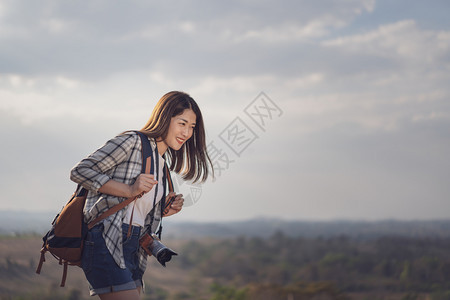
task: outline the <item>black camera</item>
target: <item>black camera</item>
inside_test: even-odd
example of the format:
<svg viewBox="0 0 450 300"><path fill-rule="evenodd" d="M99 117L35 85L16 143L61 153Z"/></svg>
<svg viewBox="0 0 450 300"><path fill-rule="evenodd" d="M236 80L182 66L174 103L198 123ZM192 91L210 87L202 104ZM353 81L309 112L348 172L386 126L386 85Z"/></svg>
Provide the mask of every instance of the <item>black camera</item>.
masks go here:
<svg viewBox="0 0 450 300"><path fill-rule="evenodd" d="M146 233L140 240L140 244L149 256L153 255L158 261L161 265L165 267L166 262L170 261L173 255L179 255L163 244L161 242L158 238L155 233L150 234Z"/></svg>

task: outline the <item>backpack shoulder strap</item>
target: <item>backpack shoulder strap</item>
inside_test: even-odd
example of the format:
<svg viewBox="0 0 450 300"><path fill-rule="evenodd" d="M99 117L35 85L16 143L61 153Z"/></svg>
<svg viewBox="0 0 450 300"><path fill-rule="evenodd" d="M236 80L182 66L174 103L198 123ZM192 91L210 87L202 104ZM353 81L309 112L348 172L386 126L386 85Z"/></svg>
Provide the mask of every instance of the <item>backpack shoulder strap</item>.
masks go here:
<svg viewBox="0 0 450 300"><path fill-rule="evenodd" d="M142 166L141 173L153 174L153 157L150 143L146 135L138 131L134 131L139 135L142 145ZM134 196L136 197L131 197L109 209L88 224L88 229L90 229L96 225L99 222L113 214L122 209L136 199L141 196Z"/></svg>
<svg viewBox="0 0 450 300"><path fill-rule="evenodd" d="M139 131L135 131L139 136L141 140L142 148L142 168L141 173L152 174L153 174L153 165L154 167L153 160L153 152L148 138L146 135Z"/></svg>

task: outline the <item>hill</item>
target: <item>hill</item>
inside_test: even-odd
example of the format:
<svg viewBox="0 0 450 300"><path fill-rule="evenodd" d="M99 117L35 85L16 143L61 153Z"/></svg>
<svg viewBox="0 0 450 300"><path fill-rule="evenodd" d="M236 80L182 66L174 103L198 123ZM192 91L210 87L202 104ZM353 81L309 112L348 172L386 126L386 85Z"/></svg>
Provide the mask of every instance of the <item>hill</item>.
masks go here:
<svg viewBox="0 0 450 300"><path fill-rule="evenodd" d="M179 253L169 264L167 268L163 268L151 258L144 279L150 291L142 298L146 300L197 299L250 299L284 299L389 299L393 300L408 299L450 299L450 220L432 221L405 221L387 220L374 222L336 221L323 222L289 221L263 218L236 222L215 222L209 223L177 222L168 217L164 225L163 243ZM0 279L0 299L71 299L88 300L87 285L82 270L76 267L70 269L65 289L58 287L63 268L49 254L41 275L35 274L41 243L41 236L50 226L54 213L34 213L0 212Z"/></svg>
<svg viewBox="0 0 450 300"><path fill-rule="evenodd" d="M344 220L330 221L291 221L278 219L260 218L242 221L228 222L180 222L175 219L167 218L164 222L164 236L183 239L188 238L218 237L229 238L240 236L254 236L259 237L270 236L278 232L293 237L299 236L306 237L322 237L345 236L356 239L372 239L387 235L413 237L450 237L450 220L409 221L391 220L369 221L348 221ZM56 212L32 212L0 211L0 235L17 235L28 233L44 234L50 227Z"/></svg>

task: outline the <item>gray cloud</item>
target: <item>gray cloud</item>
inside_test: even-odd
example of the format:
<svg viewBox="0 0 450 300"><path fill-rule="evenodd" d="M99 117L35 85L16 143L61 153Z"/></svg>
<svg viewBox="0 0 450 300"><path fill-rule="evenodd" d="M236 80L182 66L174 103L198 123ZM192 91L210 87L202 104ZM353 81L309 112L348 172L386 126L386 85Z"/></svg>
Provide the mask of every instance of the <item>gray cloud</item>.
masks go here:
<svg viewBox="0 0 450 300"><path fill-rule="evenodd" d="M447 187L450 113L448 103L450 25L443 11L448 11L448 2L434 2L434 6L418 1L329 1L317 3L309 1L262 1L204 2L182 1L176 6L144 1L118 1L62 2L48 0L37 3L26 1L0 1L0 133L6 146L2 151L0 180L5 197L2 201L2 208L48 209L62 204L60 195L70 194L73 185L66 176L71 166L115 134L127 129L135 129L144 124L158 98L168 90L179 89L189 91L202 107L207 123L208 138L213 141L235 116L245 117L242 110L263 90L284 110L283 116L273 122L267 132L257 131L259 138L216 182L204 185L202 200L178 218L211 220L245 218L263 215L296 218L442 218L450 208L445 200L450 195ZM24 183L37 190L39 198L48 202L38 204L27 199L28 192L20 188ZM23 156L31 149L33 156ZM20 199L11 203L4 199Z"/></svg>
<svg viewBox="0 0 450 300"><path fill-rule="evenodd" d="M48 1L33 4L25 1L14 1L4 5L1 40L7 46L2 48L0 55L4 63L2 69L8 73L35 74L59 74L76 77L101 76L129 70L158 69L162 68L171 75L184 74L189 70L195 70L197 75L214 74L256 73L273 71L272 67L281 63L283 54L276 42L278 37L285 34L284 46L295 45L297 33L304 30L306 39L315 37L314 32L310 35L307 31L318 31L325 35L334 27L334 23L346 23L365 9L370 9L371 3L349 2L344 5L331 1L325 6L308 2L288 1L281 4L272 1L258 2L248 1L223 4L216 2L197 3L189 1L179 3L177 7L162 3L135 1L125 4L118 2L99 1L87 3L72 3ZM286 66L283 60L279 70Z"/></svg>

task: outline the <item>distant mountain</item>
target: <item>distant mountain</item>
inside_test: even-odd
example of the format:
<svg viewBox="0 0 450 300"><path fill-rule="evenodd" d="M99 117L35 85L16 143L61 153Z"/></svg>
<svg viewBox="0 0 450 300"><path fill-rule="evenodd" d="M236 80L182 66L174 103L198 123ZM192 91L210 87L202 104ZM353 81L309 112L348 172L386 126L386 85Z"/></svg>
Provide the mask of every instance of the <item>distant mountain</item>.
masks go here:
<svg viewBox="0 0 450 300"><path fill-rule="evenodd" d="M450 237L450 220L420 221L401 221L397 220L367 221L288 221L276 219L266 219L263 218L244 221L223 223L192 223L186 222L182 223L172 222L174 223L165 222L164 231L166 235L170 235L181 238L186 237L225 237L248 236L268 237L279 234L295 237L299 236L309 238L340 236L345 236L355 239L370 239L382 236L390 236L427 237L431 238L436 237Z"/></svg>
<svg viewBox="0 0 450 300"><path fill-rule="evenodd" d="M26 212L12 211L0 211L0 234L5 235L11 235L23 233L37 233L39 234L47 232L51 226L51 223L56 215L56 213L46 212L32 212L24 211Z"/></svg>
<svg viewBox="0 0 450 300"><path fill-rule="evenodd" d="M214 237L222 238L244 236L269 237L279 233L289 236L300 236L308 238L339 236L345 236L355 239L368 239L391 235L396 235L412 237L450 237L450 220L418 221L401 221L397 220L367 221L289 221L277 219L262 218L232 222L178 222L169 218L164 220L164 237L183 238L191 238ZM50 228L56 213L52 212L34 212L0 211L0 235L13 235L27 233L45 234Z"/></svg>

